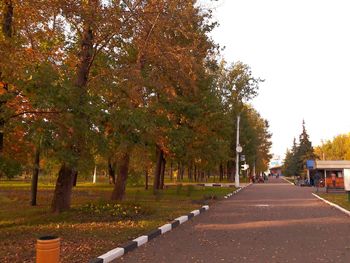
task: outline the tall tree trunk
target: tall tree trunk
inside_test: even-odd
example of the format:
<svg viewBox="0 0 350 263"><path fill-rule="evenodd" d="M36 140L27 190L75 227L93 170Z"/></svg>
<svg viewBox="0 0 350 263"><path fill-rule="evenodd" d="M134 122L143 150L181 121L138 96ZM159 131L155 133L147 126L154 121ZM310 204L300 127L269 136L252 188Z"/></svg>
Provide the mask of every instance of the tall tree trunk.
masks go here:
<svg viewBox="0 0 350 263"><path fill-rule="evenodd" d="M116 179L115 178L115 162L112 162L111 158L108 158L108 166L109 182L111 184L115 184Z"/></svg>
<svg viewBox="0 0 350 263"><path fill-rule="evenodd" d="M192 163L190 163L188 167L188 178L191 183L193 179L192 172Z"/></svg>
<svg viewBox="0 0 350 263"><path fill-rule="evenodd" d="M228 179L229 181L233 181L233 163L232 161L228 161L227 164L227 173Z"/></svg>
<svg viewBox="0 0 350 263"><path fill-rule="evenodd" d="M231 179L231 174L230 170L231 172L230 167L230 163L228 160L227 165L227 178L229 182Z"/></svg>
<svg viewBox="0 0 350 263"><path fill-rule="evenodd" d="M12 37L12 31L13 13L13 7L12 0L5 0L4 3L3 17L2 26L3 32L5 36L9 38Z"/></svg>
<svg viewBox="0 0 350 263"><path fill-rule="evenodd" d="M207 170L209 171L207 171L206 182L210 179L211 175L211 171Z"/></svg>
<svg viewBox="0 0 350 263"><path fill-rule="evenodd" d="M164 183L165 175L166 165L166 161L164 157L164 153L163 155L161 169L161 176L160 185L160 189L164 189Z"/></svg>
<svg viewBox="0 0 350 263"><path fill-rule="evenodd" d="M73 184L74 176L76 172L73 168L68 165L64 163L61 167L59 173L56 184L55 188L54 195L51 207L52 212L59 213L60 213L66 210L70 209L71 201L71 197Z"/></svg>
<svg viewBox="0 0 350 263"><path fill-rule="evenodd" d="M40 146L37 146L35 150L34 166L32 178L31 189L31 204L32 206L36 206L37 204L37 197L38 179L40 167Z"/></svg>
<svg viewBox="0 0 350 263"><path fill-rule="evenodd" d="M145 190L148 190L148 183L149 185L148 181L149 177L148 169L145 169Z"/></svg>
<svg viewBox="0 0 350 263"><path fill-rule="evenodd" d="M5 122L1 116L0 117L0 158L3 152L4 146L4 130ZM0 102L0 108L2 103L3 102ZM1 114L1 109L0 111L0 116Z"/></svg>
<svg viewBox="0 0 350 263"><path fill-rule="evenodd" d="M163 152L159 146L157 144L156 149L156 164L154 176L154 182L153 187L154 191L159 190L161 185L161 173L163 158Z"/></svg>
<svg viewBox="0 0 350 263"><path fill-rule="evenodd" d="M195 164L194 166L194 179L196 183L197 181L197 168Z"/></svg>
<svg viewBox="0 0 350 263"><path fill-rule="evenodd" d="M79 94L79 104L82 109L85 103L86 103L84 98L87 93L87 88L86 90L89 75L90 67L92 62L93 56L93 33L91 27L91 21L85 21L84 30L80 44L81 46L80 51L78 55L79 59L77 66L75 86ZM60 170L58 178L56 183L56 187L54 197L52 203L52 210L55 212L61 212L70 208L71 196L72 188L75 183L76 185L77 174L76 167L67 166L66 164L63 164ZM73 116L84 123L84 120L86 120L86 113L82 110L80 110L78 112L74 112ZM80 152L82 149L78 142L75 146L73 141L72 149L75 148L74 152ZM82 137L80 141L84 141L83 135L79 134L80 130L76 130L78 137Z"/></svg>
<svg viewBox="0 0 350 263"><path fill-rule="evenodd" d="M13 13L13 5L12 0L5 0L3 6L3 10L2 30L4 34L7 38L11 38L12 36ZM3 114L3 110L1 110L1 107L7 103L7 99L0 100L0 156L0 158L3 153L4 145L4 136L5 120L2 115ZM7 83L2 83L4 87L1 87L6 90L8 86ZM1 67L0 70L0 82L2 82L2 76Z"/></svg>
<svg viewBox="0 0 350 263"><path fill-rule="evenodd" d="M226 175L228 182L230 179L229 164L229 161L226 162L226 168L225 166L226 171Z"/></svg>
<svg viewBox="0 0 350 263"><path fill-rule="evenodd" d="M173 161L171 161L170 166L170 179L172 182L173 178Z"/></svg>
<svg viewBox="0 0 350 263"><path fill-rule="evenodd" d="M77 183L78 173L78 171L74 170L73 177L73 187L76 187Z"/></svg>
<svg viewBox="0 0 350 263"><path fill-rule="evenodd" d="M112 193L111 200L123 200L125 196L126 185L127 181L129 168L130 156L128 152L124 152L121 157L118 161L117 176L115 185Z"/></svg>
<svg viewBox="0 0 350 263"><path fill-rule="evenodd" d="M223 181L224 175L224 171L222 163L220 163L219 172L219 180L220 182Z"/></svg>
<svg viewBox="0 0 350 263"><path fill-rule="evenodd" d="M183 163L181 163L181 181L185 180L184 179L185 168Z"/></svg>

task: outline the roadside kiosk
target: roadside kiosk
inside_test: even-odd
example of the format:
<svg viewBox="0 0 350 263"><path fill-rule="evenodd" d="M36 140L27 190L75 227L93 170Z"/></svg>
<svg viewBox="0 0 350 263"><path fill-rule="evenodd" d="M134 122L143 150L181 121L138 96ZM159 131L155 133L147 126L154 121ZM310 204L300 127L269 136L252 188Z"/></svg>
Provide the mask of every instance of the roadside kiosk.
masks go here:
<svg viewBox="0 0 350 263"><path fill-rule="evenodd" d="M308 178L312 179L317 172L321 174L324 178L324 180L327 193L329 189L345 189L344 180L344 173L347 177L350 172L350 160L338 160L334 161L328 160L308 160L306 165L308 174Z"/></svg>

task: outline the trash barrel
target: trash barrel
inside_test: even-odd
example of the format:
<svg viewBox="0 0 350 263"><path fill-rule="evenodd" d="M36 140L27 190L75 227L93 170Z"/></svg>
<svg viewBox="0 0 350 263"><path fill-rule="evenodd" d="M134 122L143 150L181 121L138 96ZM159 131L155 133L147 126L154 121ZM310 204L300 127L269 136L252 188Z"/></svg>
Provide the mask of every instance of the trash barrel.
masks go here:
<svg viewBox="0 0 350 263"><path fill-rule="evenodd" d="M59 238L55 236L44 236L37 239L36 254L36 263L59 263L60 253L60 238Z"/></svg>

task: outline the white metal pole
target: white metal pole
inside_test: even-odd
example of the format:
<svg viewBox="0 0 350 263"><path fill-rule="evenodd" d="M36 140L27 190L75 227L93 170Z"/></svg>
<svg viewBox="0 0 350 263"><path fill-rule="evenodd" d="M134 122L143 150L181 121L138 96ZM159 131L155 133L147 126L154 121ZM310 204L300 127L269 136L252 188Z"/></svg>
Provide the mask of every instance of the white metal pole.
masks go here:
<svg viewBox="0 0 350 263"><path fill-rule="evenodd" d="M256 171L256 162L254 161L253 174L254 178L255 177Z"/></svg>
<svg viewBox="0 0 350 263"><path fill-rule="evenodd" d="M97 183L96 182L96 174L97 170L96 172L97 168L96 165L94 169L93 180L93 184Z"/></svg>
<svg viewBox="0 0 350 263"><path fill-rule="evenodd" d="M236 167L235 182L235 186L236 188L240 187L239 176L240 165L239 156L239 152L237 151L239 144L239 130L240 120L240 116L238 113L237 120L237 129L236 146Z"/></svg>

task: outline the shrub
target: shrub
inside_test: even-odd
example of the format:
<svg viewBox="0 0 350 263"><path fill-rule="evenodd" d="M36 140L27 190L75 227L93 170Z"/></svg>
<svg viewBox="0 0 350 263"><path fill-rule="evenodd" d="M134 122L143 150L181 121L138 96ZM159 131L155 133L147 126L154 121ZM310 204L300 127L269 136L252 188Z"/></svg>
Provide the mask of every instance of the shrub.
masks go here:
<svg viewBox="0 0 350 263"><path fill-rule="evenodd" d="M127 182L127 185L133 187L137 187L144 186L145 182L144 181L143 175L134 171L130 171L129 174Z"/></svg>
<svg viewBox="0 0 350 263"><path fill-rule="evenodd" d="M176 187L176 195L180 195L181 193L181 192L183 185L181 184L177 184Z"/></svg>
<svg viewBox="0 0 350 263"><path fill-rule="evenodd" d="M102 202L97 204L93 203L85 204L87 205L82 206L81 211L92 214L97 215L106 216L110 216L116 219L136 219L144 215L148 215L152 213L151 208L143 207L139 204L135 203L102 203Z"/></svg>
<svg viewBox="0 0 350 263"><path fill-rule="evenodd" d="M10 158L0 157L0 177L4 176L10 179L14 178L16 176L20 175L22 172L22 167L20 163Z"/></svg>
<svg viewBox="0 0 350 263"><path fill-rule="evenodd" d="M217 199L217 195L216 194L212 194L208 193L210 194L205 194L203 197L204 200L216 200Z"/></svg>
<svg viewBox="0 0 350 263"><path fill-rule="evenodd" d="M188 185L187 188L186 194L189 198L191 196L195 189L196 188L192 185Z"/></svg>
<svg viewBox="0 0 350 263"><path fill-rule="evenodd" d="M162 199L163 195L163 191L162 190L154 189L154 196L156 201L160 201Z"/></svg>

